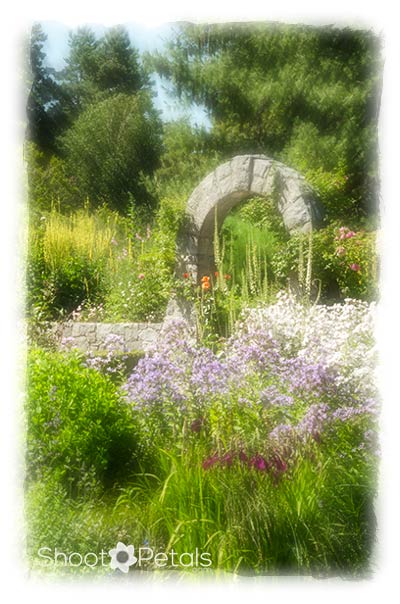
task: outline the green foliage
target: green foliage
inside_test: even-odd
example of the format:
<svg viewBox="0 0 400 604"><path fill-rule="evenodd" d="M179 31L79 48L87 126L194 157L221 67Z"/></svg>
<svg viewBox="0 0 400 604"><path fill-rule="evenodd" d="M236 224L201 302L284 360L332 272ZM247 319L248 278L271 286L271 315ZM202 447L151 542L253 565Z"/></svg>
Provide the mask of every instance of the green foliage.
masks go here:
<svg viewBox="0 0 400 604"><path fill-rule="evenodd" d="M77 187L74 177L70 175L65 162L56 155L46 155L33 143L26 142L24 152L27 172L29 199L29 211L32 217L36 218L48 211L53 207L57 207L65 213L70 212L80 206L82 202L81 193Z"/></svg>
<svg viewBox="0 0 400 604"><path fill-rule="evenodd" d="M30 352L28 360L26 413L28 431L27 436L27 479L32 480L41 480L49 473L68 489L71 495L88 494L100 484L109 485L124 477L137 466L140 447L132 415L110 380L95 370L84 367L82 357L76 354L53 353L35 349Z"/></svg>
<svg viewBox="0 0 400 604"><path fill-rule="evenodd" d="M116 249L119 253L110 270L110 283L109 292L106 298L105 309L107 319L115 321L159 321L163 319L168 301L170 297L175 265L175 247L176 235L183 217L184 207L181 201L171 198L163 198L161 202L155 218L153 229L148 226L136 234L132 241L130 253L123 254L123 243L117 245Z"/></svg>
<svg viewBox="0 0 400 604"><path fill-rule="evenodd" d="M28 122L27 133L27 139L35 143L42 151L53 152L56 148L56 138L64 126L66 117L65 112L64 95L55 77L55 70L46 65L46 58L43 48L47 38L40 24L35 22L32 27L29 51L29 57L27 61L28 76L25 82L29 91L27 95L27 104L26 109Z"/></svg>
<svg viewBox="0 0 400 604"><path fill-rule="evenodd" d="M163 151L160 166L156 173L157 183L160 190L160 196L176 196L188 198L194 189L206 175L218 166L221 161L221 154L214 149L212 137L205 129L191 126L187 119L183 119L163 125Z"/></svg>
<svg viewBox="0 0 400 604"><path fill-rule="evenodd" d="M85 209L66 217L53 210L47 215L42 216L38 222L31 225L28 249L27 269L27 305L31 316L35 308L41 308L43 318L52 319L64 318L82 304L98 304L103 301L107 290L107 269L112 237L120 230L118 215L109 213L105 220L102 212L92 215Z"/></svg>
<svg viewBox="0 0 400 604"><path fill-rule="evenodd" d="M355 213L362 215L375 209L378 176L376 151L377 133L377 108L380 92L381 64L378 39L372 32L343 28L261 23L234 24L178 25L163 54L155 53L151 59L153 67L161 76L169 79L178 97L188 101L205 105L211 117L215 147L225 154L252 153L262 152L286 162L304 172L323 173L332 172L331 184L346 175L346 181L338 185L339 204L336 208L330 195L328 206L332 216L340 218L347 209L346 199Z"/></svg>
<svg viewBox="0 0 400 604"><path fill-rule="evenodd" d="M98 102L119 93L133 94L141 90L148 82L140 63L138 52L129 40L129 36L125 28L118 26L107 30L103 37L97 38L92 30L87 27L82 27L70 33L69 42L70 47L65 69L58 75L63 89L68 100L68 110L72 121L91 104Z"/></svg>
<svg viewBox="0 0 400 604"><path fill-rule="evenodd" d="M28 313L32 321L71 318L82 320L134 321L162 320L170 294L175 263L175 238L184 213L182 201L165 197L161 202L153 225L142 226L103 207L91 212L86 208L64 217L54 209L31 223L27 264L27 301Z"/></svg>
<svg viewBox="0 0 400 604"><path fill-rule="evenodd" d="M246 275L251 278L251 273L258 270L254 264L260 264L262 273L266 266L269 271L268 278L273 279L270 263L272 256L278 252L287 240L288 236L281 217L272 200L264 198L256 197L234 209L226 218L221 229L221 247L224 251L223 273L228 273L232 275L234 282L243 285L246 279Z"/></svg>
<svg viewBox="0 0 400 604"><path fill-rule="evenodd" d="M357 448L357 426L338 426L331 438L326 437L322 443L309 442L301 454L293 457L287 471L278 478L247 467L237 459L229 464L204 470L202 464L209 454L209 445L203 431L192 433L185 424L178 438L165 440L163 445L155 439L147 440L151 462L147 470L138 471L129 484L116 491L108 490L107 495L71 500L65 487L50 477L31 486L28 494L29 550L34 560L39 546L45 546L63 551L94 551L109 550L119 540L150 545L155 551L196 552L210 552L213 572L220 570L255 575L270 573L313 574L317 576L334 575L360 578L368 572L374 533L372 505L375 466L372 456ZM221 446L224 451L224 431L233 434L241 427L250 435L252 422L256 427L253 437L257 435L260 425L247 409L238 413L222 402L207 419L208 424L222 440ZM147 570L156 570L150 564Z"/></svg>
<svg viewBox="0 0 400 604"><path fill-rule="evenodd" d="M376 300L378 295L378 260L376 246L376 233L363 230L352 231L346 227L340 227L340 223L334 223L328 227L314 232L312 236L312 269L313 295L319 296L318 291L322 296L322 300L329 301L350 297L366 300ZM305 237L300 235L296 235L291 237L281 251L272 258L272 266L278 282L281 286L289 283L293 286L298 287L299 275L302 271L301 258L303 258L303 271L304 269L304 260L307 256L308 244ZM347 230L345 232L353 233L352 237L340 239L341 233L340 228Z"/></svg>
<svg viewBox="0 0 400 604"><path fill-rule="evenodd" d="M111 98L89 106L78 118L63 138L62 145L69 171L73 174L82 196L89 198L94 205L100 205L105 202L111 207L126 213L133 196L138 204L151 205L153 202L144 185L143 177L153 173L158 164L161 150L161 125L157 114L152 108L149 98L143 94L132 95L118 94Z"/></svg>

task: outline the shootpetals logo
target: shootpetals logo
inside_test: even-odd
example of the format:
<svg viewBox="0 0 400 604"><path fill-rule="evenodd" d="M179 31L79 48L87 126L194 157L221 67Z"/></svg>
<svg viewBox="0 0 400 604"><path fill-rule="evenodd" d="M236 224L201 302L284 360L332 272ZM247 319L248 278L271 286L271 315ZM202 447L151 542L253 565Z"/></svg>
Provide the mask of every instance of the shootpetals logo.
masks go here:
<svg viewBox="0 0 400 604"><path fill-rule="evenodd" d="M65 552L47 547L41 547L38 551L38 556L43 565L57 567L63 566L76 567L86 567L95 568L100 566L110 568L115 571L119 571L125 574L129 572L130 567L149 570L156 569L167 569L210 568L212 564L211 554L207 552L202 552L197 548L191 552L176 552L173 548L166 551L158 551L146 544L136 549L132 544L126 545L122 542L118 542L117 546L106 552L103 548L100 553L92 552L81 553L77 552Z"/></svg>
<svg viewBox="0 0 400 604"><path fill-rule="evenodd" d="M134 554L134 546L132 545L125 546L125 544L121 542L118 542L117 547L110 550L109 554L111 558L110 566L113 570L118 569L124 573L128 573L129 567L136 563L138 559Z"/></svg>

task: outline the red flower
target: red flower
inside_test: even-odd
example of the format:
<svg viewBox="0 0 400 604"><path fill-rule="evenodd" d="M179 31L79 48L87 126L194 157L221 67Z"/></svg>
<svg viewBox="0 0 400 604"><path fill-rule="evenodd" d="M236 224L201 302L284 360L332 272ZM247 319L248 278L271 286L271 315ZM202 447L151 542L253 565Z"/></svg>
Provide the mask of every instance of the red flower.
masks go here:
<svg viewBox="0 0 400 604"><path fill-rule="evenodd" d="M355 263L354 263L350 265L350 269L357 272L361 270L361 268L359 264Z"/></svg>
<svg viewBox="0 0 400 604"><path fill-rule="evenodd" d="M204 470L208 469L214 465L219 461L219 459L218 455L213 455L202 462L202 466Z"/></svg>
<svg viewBox="0 0 400 604"><path fill-rule="evenodd" d="M185 272L184 274L183 272L183 277L184 279L188 279L189 277L189 273Z"/></svg>

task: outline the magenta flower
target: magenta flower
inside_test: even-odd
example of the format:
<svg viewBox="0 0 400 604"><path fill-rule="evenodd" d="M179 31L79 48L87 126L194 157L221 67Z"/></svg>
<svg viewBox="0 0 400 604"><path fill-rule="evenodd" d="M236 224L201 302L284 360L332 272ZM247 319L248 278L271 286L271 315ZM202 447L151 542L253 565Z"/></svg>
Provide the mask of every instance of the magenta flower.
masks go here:
<svg viewBox="0 0 400 604"><path fill-rule="evenodd" d="M357 272L361 270L361 269L360 265L356 263L352 263L351 265L350 263L350 269Z"/></svg>
<svg viewBox="0 0 400 604"><path fill-rule="evenodd" d="M257 454L251 458L250 463L252 466L261 471L265 471L267 468L267 464L264 458L258 454Z"/></svg>
<svg viewBox="0 0 400 604"><path fill-rule="evenodd" d="M281 459L280 457L276 456L273 460L274 465L277 472L284 472L287 470L287 466L286 462Z"/></svg>
<svg viewBox="0 0 400 604"><path fill-rule="evenodd" d="M243 462L248 462L248 457L245 452L241 451L240 450L239 456L239 460Z"/></svg>
<svg viewBox="0 0 400 604"><path fill-rule="evenodd" d="M233 461L233 457L232 453L227 452L220 460L221 464L226 464L227 466L231 466Z"/></svg>
<svg viewBox="0 0 400 604"><path fill-rule="evenodd" d="M208 469L213 466L219 461L220 461L218 455L214 454L216 455L211 456L205 460L203 461L202 466L204 470Z"/></svg>

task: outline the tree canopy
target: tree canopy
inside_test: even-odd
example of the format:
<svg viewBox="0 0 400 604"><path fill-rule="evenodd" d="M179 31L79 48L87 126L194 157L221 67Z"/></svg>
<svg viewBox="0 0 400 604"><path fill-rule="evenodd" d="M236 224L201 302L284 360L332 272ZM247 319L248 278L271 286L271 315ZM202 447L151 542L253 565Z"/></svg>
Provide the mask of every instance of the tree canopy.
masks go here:
<svg viewBox="0 0 400 604"><path fill-rule="evenodd" d="M57 193L63 187L63 200L78 190L96 204L103 199L124 210L128 191L139 203L148 204L144 181L159 167L156 180L164 187L180 188L186 194L216 163L240 153L263 153L298 169L322 196L329 220L351 215L362 219L375 213L378 184L377 151L377 129L381 75L380 40L373 32L359 29L266 23L255 23L194 25L185 23L174 26L163 51L141 56L123 27L113 27L98 37L89 27L80 28L70 34L68 55L63 70L56 71L47 66L44 48L46 38L39 24L32 28L30 59L32 83L28 101L28 137L37 147L38 153L30 152L30 158L40 158L40 167L35 173L48 182L57 182ZM193 127L183 119L162 125L153 104L154 91L149 75L152 71L169 80L176 98L191 104L199 104L205 107L211 121L211 131ZM40 181L33 189L45 191ZM55 191L50 191L41 198L51 198Z"/></svg>
<svg viewBox="0 0 400 604"><path fill-rule="evenodd" d="M380 89L380 69L379 42L374 34L367 31L298 25L248 23L244 24L202 25L182 24L178 26L163 53L157 52L147 58L159 75L169 79L178 98L206 106L212 122L212 131L218 147L227 155L244 152L262 152L289 163L303 172L325 173L331 172L336 180L342 180L342 195L348 197L361 213L372 206L377 176L376 155L378 102Z"/></svg>
<svg viewBox="0 0 400 604"><path fill-rule="evenodd" d="M70 171L82 195L89 198L96 205L105 202L111 207L125 212L132 197L144 204L150 204L150 197L146 192L144 177L153 173L158 165L161 151L161 123L151 104L149 97L144 92L133 95L120 93L89 106L81 114L62 139L62 148Z"/></svg>

